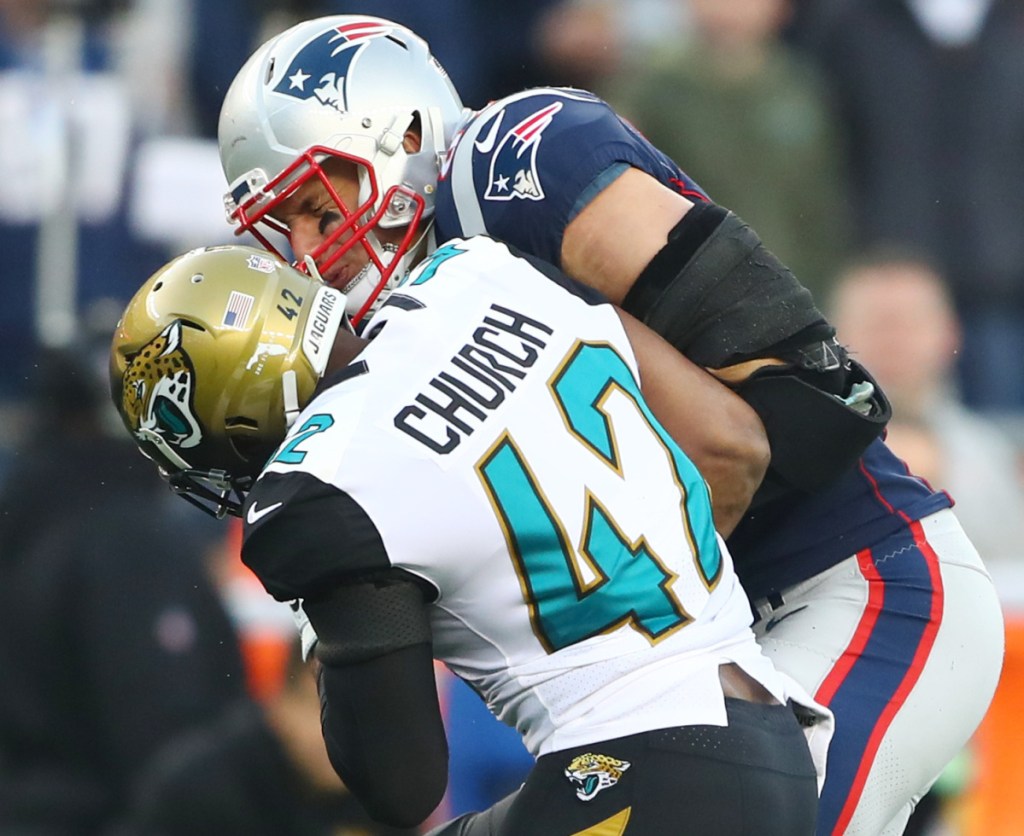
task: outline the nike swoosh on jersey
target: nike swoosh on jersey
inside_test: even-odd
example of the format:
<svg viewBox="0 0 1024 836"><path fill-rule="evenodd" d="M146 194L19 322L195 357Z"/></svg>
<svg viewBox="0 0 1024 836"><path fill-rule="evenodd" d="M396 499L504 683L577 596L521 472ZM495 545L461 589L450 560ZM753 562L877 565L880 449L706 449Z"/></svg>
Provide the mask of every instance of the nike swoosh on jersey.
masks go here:
<svg viewBox="0 0 1024 836"><path fill-rule="evenodd" d="M505 111L501 110L495 119L488 134L482 141L478 140L473 143L478 151L484 154L489 153L494 147L496 142L497 136Z"/></svg>
<svg viewBox="0 0 1024 836"><path fill-rule="evenodd" d="M792 610L780 616L771 618L765 625L765 633L769 632L775 628L780 623L787 618L807 608L807 605L803 605Z"/></svg>
<svg viewBox="0 0 1024 836"><path fill-rule="evenodd" d="M260 509L257 508L257 503L254 502L248 509L246 516L246 520L248 524L253 525L265 516L282 506L284 502L277 502Z"/></svg>

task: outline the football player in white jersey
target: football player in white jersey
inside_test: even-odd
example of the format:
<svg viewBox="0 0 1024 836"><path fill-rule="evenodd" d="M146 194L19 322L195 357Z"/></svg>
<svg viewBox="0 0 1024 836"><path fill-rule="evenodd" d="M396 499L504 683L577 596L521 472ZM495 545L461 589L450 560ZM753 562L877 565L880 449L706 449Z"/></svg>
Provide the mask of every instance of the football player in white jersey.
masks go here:
<svg viewBox="0 0 1024 836"><path fill-rule="evenodd" d="M313 257L327 282L348 292L355 320L373 309L375 294L401 278L417 245L486 233L560 268L644 321L690 359L715 373L756 409L771 447L771 466L749 509L742 501L743 482L723 477L693 455L712 487L717 520L758 617L754 632L775 663L831 708L838 721L819 809L820 835L893 836L902 832L915 802L969 738L986 711L998 678L1003 648L1001 612L991 579L951 508L952 498L908 472L880 438L890 407L868 374L845 351L808 293L741 219L715 203L685 172L596 97L578 89L536 88L508 96L475 113L463 113L459 98L423 41L398 23L360 16L336 16L303 22L265 43L241 69L225 98L220 125L221 159L231 189L225 200L231 220L259 237L264 222L289 236L295 257ZM346 208L329 185L331 160L360 160L360 194ZM342 243L358 217L368 214L379 224L358 246L370 260L365 266ZM713 410L675 436L687 446L710 428L727 429ZM309 184L313 192L303 205L292 198Z"/></svg>
<svg viewBox="0 0 1024 836"><path fill-rule="evenodd" d="M499 825L501 834L621 833L812 834L832 717L772 666L753 638L750 608L714 522L706 481L654 415L640 389L651 347L635 349L617 310L491 238L448 241L401 278L359 337L345 328L344 294L259 250L219 246L186 254L158 272L138 291L118 325L112 348L112 394L128 430L179 491L244 516L243 558L277 599L300 599L316 633L325 741L337 772L377 819L415 827L435 809L445 791L447 750L432 668L437 657L476 689L499 718L518 729L537 763ZM358 188L354 166L348 179L336 171L335 185L349 199Z"/></svg>

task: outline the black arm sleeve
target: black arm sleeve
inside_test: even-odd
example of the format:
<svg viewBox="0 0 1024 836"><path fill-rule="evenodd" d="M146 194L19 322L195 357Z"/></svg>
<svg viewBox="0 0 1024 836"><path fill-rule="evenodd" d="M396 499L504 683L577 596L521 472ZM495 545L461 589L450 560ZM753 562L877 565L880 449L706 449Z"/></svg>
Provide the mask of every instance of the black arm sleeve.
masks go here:
<svg viewBox="0 0 1024 836"><path fill-rule="evenodd" d="M416 827L440 804L447 785L448 748L436 688L430 645L420 643L372 659L344 666L323 665L320 672L321 716L325 743L334 769L374 819L397 827Z"/></svg>
<svg viewBox="0 0 1024 836"><path fill-rule="evenodd" d="M652 259L623 300L623 308L656 331L694 362L709 368L718 368L751 359L774 356L781 351L832 338L835 331L814 305L811 294L763 243L752 229L733 213L712 203L695 203L670 233L665 246Z"/></svg>
<svg viewBox="0 0 1024 836"><path fill-rule="evenodd" d="M758 505L791 492L811 493L823 488L849 469L883 430L891 414L890 403L867 371L851 360L836 341L833 328L815 306L810 293L763 244L751 228L730 211L710 203L696 203L681 219L624 299L623 308L639 318L697 364L714 369L757 358L779 358L786 365L764 368L734 387L762 419L771 448L771 463L753 504Z"/></svg>
<svg viewBox="0 0 1024 836"><path fill-rule="evenodd" d="M421 823L441 802L447 783L447 744L436 688L424 588L395 570L375 578L336 587L330 594L302 604L318 636L317 657L321 662L320 685L323 733L329 756L338 774L375 819L395 826L412 827Z"/></svg>
<svg viewBox="0 0 1024 836"><path fill-rule="evenodd" d="M367 660L409 645L432 642L425 600L431 596L431 589L401 570L392 569L361 581L355 581L336 587L329 595L303 600L303 608L318 636L316 652L320 662L329 665L346 665Z"/></svg>

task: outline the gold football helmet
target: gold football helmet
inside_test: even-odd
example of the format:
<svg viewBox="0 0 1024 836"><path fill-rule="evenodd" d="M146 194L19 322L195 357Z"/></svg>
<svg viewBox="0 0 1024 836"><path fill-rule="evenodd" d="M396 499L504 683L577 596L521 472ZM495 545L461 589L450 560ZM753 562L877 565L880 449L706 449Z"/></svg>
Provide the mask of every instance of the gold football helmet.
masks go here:
<svg viewBox="0 0 1024 836"><path fill-rule="evenodd" d="M266 252L244 246L220 246L194 250L173 260L150 277L131 300L116 327L110 354L111 395L125 425L144 454L153 460L178 494L215 515L239 514L245 493L312 394L327 365L327 359L344 316L345 295Z"/></svg>

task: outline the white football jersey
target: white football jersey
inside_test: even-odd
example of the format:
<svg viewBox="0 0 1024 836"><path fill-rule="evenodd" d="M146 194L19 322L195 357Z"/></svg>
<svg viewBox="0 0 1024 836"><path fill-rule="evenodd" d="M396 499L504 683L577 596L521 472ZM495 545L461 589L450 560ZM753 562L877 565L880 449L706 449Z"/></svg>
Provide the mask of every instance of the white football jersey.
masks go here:
<svg viewBox="0 0 1024 836"><path fill-rule="evenodd" d="M278 586L274 567L262 567L261 576L275 596L291 597L299 574L307 584L395 566L424 580L436 591L431 618L434 654L478 691L498 717L517 728L534 755L656 728L726 722L718 665L735 661L784 702L788 686L763 656L750 630L751 612L724 544L714 530L707 486L700 474L653 416L641 396L636 360L614 307L585 297L543 267L487 237L446 243L414 271L366 326L371 343L303 412L254 489L249 527L307 521L284 541L307 544L282 560ZM310 513L294 512L306 502Z"/></svg>

